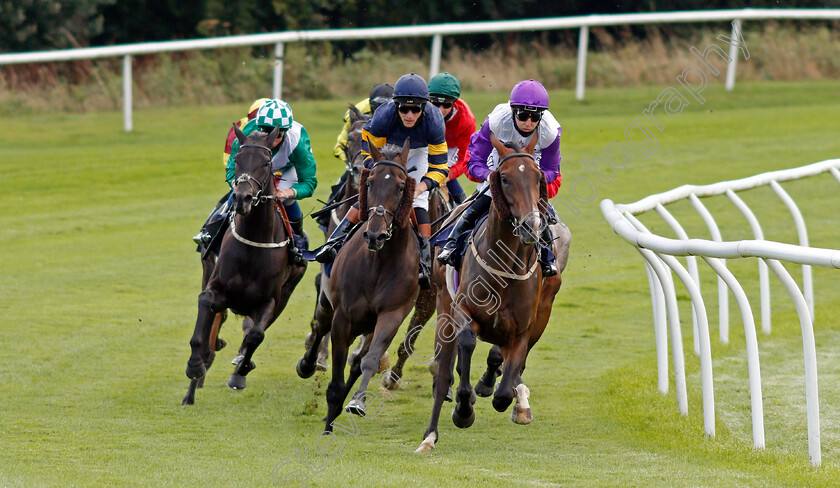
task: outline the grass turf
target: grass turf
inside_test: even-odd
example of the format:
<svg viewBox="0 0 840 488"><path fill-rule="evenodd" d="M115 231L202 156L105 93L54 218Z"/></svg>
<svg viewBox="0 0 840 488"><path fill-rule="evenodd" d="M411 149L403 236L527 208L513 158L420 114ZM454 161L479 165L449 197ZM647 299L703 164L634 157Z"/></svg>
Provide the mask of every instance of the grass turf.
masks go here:
<svg viewBox="0 0 840 488"><path fill-rule="evenodd" d="M220 354L192 408L180 406L200 279L198 258L190 239L225 188L220 144L230 122L240 117L242 106L149 109L135 112L135 132L124 134L119 112L6 117L0 123L0 168L5 189L0 196L0 305L5 325L1 338L0 485L267 486L295 470L309 486L403 486L500 486L518 483L528 486L832 486L840 475L840 393L836 379L840 366L836 270L815 269L816 332L821 392L823 467L808 465L801 339L796 312L778 282L773 280L773 334L760 337L768 449L752 450L744 343L737 307L730 302L731 343L718 342L715 276L701 264L702 284L711 322L717 408L717 438L703 438L698 359L691 352L690 311L686 292L678 285L687 363L690 415L680 417L673 396L657 393L652 321L647 282L639 255L609 230L596 205L603 197L626 203L685 183L704 184L834 158L840 154L837 82L742 83L731 93L714 84L705 91L706 104L693 103L657 133L658 149L648 159L634 149L631 162L574 213L557 204L573 233L571 256L548 330L532 353L526 375L535 421L520 427L480 398L474 427L459 431L449 420L451 404L443 405L438 449L422 456L413 454L429 421L431 378L423 365L408 362L405 389L394 393L377 417L357 420L358 435L337 432L334 456L326 460L313 455L325 410L326 375L302 381L294 372L313 307L315 266L311 266L287 309L267 333L245 391L233 393L224 386L240 334L237 320L229 320L221 333L231 345ZM589 90L585 103L574 102L571 91L552 92L552 109L563 126L563 197L586 171L579 161L600 158L607 143L623 140L624 130L656 97L663 87ZM801 205L814 246L838 248L836 181L826 175L783 185ZM296 117L309 129L319 166L318 197L324 198L341 169L330 154L345 101L293 102ZM796 242L788 213L767 188L742 195L755 208L768 238ZM750 238L745 220L723 198L707 200L726 239ZM742 280L758 315L755 261L729 263ZM707 237L706 229L686 204L671 208L692 236ZM507 94L465 94L479 119ZM643 216L653 230L672 235L656 216ZM425 331L418 342L420 353L431 350L432 332ZM474 357L478 370L489 346L480 344ZM322 241L311 220L306 225L315 245ZM304 212L318 206L305 200Z"/></svg>

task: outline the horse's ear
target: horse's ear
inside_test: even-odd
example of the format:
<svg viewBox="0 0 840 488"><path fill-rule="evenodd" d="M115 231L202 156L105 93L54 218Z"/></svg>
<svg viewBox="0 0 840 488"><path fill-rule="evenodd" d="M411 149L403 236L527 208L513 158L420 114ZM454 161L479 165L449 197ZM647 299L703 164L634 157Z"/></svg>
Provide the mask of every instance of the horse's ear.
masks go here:
<svg viewBox="0 0 840 488"><path fill-rule="evenodd" d="M351 103L348 103L349 110L350 116L349 120L351 125L357 121L363 119L364 115L356 106Z"/></svg>
<svg viewBox="0 0 840 488"><path fill-rule="evenodd" d="M367 140L369 148L369 152L374 162L377 162L385 159L384 155L378 149L369 138Z"/></svg>
<svg viewBox="0 0 840 488"><path fill-rule="evenodd" d="M491 135L490 139L493 146L499 154L500 159L508 154L513 153L513 149L506 147L491 131Z"/></svg>
<svg viewBox="0 0 840 488"><path fill-rule="evenodd" d="M266 144L268 147L272 147L274 144L274 142L278 136L280 131L280 127L275 127L269 135Z"/></svg>
<svg viewBox="0 0 840 488"><path fill-rule="evenodd" d="M490 188L493 204L499 216L502 220L506 220L510 219L512 215L510 207L506 199L502 188L500 175L497 169L488 175L488 180Z"/></svg>
<svg viewBox="0 0 840 488"><path fill-rule="evenodd" d="M410 147L410 137L407 137L405 141L402 149L400 153L396 159L395 157L395 162L397 162L403 166L403 167L407 167L409 157Z"/></svg>
<svg viewBox="0 0 840 488"><path fill-rule="evenodd" d="M242 131L240 129L236 123L233 123L233 126L234 132L240 144L241 145L245 143L246 137Z"/></svg>
<svg viewBox="0 0 840 488"><path fill-rule="evenodd" d="M524 152L529 154L534 155L535 147L539 139L539 124L534 131L530 141L526 147L524 148Z"/></svg>

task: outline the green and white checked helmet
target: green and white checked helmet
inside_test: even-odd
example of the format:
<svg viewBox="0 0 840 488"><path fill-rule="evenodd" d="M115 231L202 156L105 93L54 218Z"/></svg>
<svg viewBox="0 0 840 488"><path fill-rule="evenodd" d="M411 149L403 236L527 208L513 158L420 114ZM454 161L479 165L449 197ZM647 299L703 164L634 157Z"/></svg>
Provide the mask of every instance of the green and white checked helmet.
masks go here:
<svg viewBox="0 0 840 488"><path fill-rule="evenodd" d="M259 127L278 127L282 130L288 130L292 127L293 119L293 115L291 107L285 102L279 99L270 99L263 103L258 110L256 117L256 125Z"/></svg>

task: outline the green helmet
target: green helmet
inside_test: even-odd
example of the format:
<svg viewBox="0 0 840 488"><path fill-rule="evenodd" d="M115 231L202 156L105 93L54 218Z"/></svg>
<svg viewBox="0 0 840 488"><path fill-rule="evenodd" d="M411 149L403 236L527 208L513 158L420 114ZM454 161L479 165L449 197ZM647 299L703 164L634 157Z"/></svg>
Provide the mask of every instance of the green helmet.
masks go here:
<svg viewBox="0 0 840 488"><path fill-rule="evenodd" d="M282 130L288 130L292 127L293 119L293 115L291 107L285 102L279 99L270 99L263 103L258 110L255 120L258 127L278 127Z"/></svg>
<svg viewBox="0 0 840 488"><path fill-rule="evenodd" d="M447 72L443 72L436 75L430 80L428 86L431 99L442 98L447 99L450 101L458 99L460 96L460 85L457 79L451 74Z"/></svg>

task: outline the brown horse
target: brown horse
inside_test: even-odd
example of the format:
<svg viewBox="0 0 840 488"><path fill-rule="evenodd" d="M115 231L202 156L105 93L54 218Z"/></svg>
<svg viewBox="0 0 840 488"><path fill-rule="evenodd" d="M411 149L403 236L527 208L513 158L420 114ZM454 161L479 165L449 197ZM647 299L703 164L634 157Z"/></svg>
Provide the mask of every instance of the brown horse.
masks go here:
<svg viewBox="0 0 840 488"><path fill-rule="evenodd" d="M312 347L297 365L301 376L310 375L314 370L315 351L325 333L331 332L332 354L332 379L327 390L328 409L325 430L332 431L332 424L341 412L342 405L354 383L361 375L360 386L345 409L349 412L363 417L366 413L366 390L371 379L378 370L381 356L390 344L400 325L413 307L419 288L417 279L418 253L417 240L409 222L413 199L415 180L409 177L405 167L408 155L410 141L406 140L400 155L389 161L371 144L371 155L375 163L372 169L363 171L360 186L360 206L362 218L367 221L357 232L351 235L334 262L329 289L329 299L334 311L331 324L321 323ZM344 367L350 345L357 336L368 334L373 335L352 363L347 383L344 377Z"/></svg>
<svg viewBox="0 0 840 488"><path fill-rule="evenodd" d="M220 251L211 275L198 300L198 313L194 333L190 341L192 352L185 372L193 382L182 404L194 404L194 382L202 380L211 362L211 330L217 315L227 309L244 316L243 325L244 336L240 351L243 356L227 383L231 389L244 389L246 385L245 376L256 366L251 360L254 352L264 338L265 331L284 309L293 290L305 272L306 266L293 266L289 259L290 229L278 212L273 176L271 169L272 148L280 129L276 129L269 135L257 130L247 137L236 127L236 135L241 145L236 157L233 202L235 213L230 226L222 240Z"/></svg>
<svg viewBox="0 0 840 488"><path fill-rule="evenodd" d="M458 351L460 382L456 394L456 404L452 414L453 422L462 429L471 426L475 417L473 406L476 396L470 381L471 357L478 338L498 346L503 360L503 377L493 397L493 406L498 411L505 411L516 397L512 420L520 424L531 423L531 413L527 401L529 393L520 376L524 370L528 353L541 336L549 319L553 299L561 284L561 274L543 279L537 260L536 243L546 222L548 207L545 179L533 156L533 143L524 149L506 147L493 137L492 142L501 159L497 170L491 173L489 179L493 202L488 219L476 228L471 238L470 249L461 264L459 285L456 291L447 290L446 281L452 282L452 270L436 263L435 276L440 291L437 298L438 323L435 350L438 355L438 367L433 380L434 401L431 418L418 452L431 450L439 438L438 425L441 407L452 380L456 347ZM555 231L555 248L558 270L564 270L568 257L569 233L566 227L556 226ZM489 375L495 382L495 366Z"/></svg>
<svg viewBox="0 0 840 488"><path fill-rule="evenodd" d="M343 195L339 197L339 201L350 199L358 194L361 175L365 167L362 152L362 129L371 116L363 114L355 105L348 103L350 127L348 131L348 142L345 149L347 163L345 184ZM329 284L329 279L324 271L324 265L321 265L321 271L315 277L316 293L316 305L310 325L312 331L306 336L305 345L307 350L311 347L320 323L332 323L332 308L326 295ZM350 209L355 202L351 200L332 210L325 234L327 238ZM327 367L329 335L328 333L321 341L316 362L316 369L325 371Z"/></svg>

